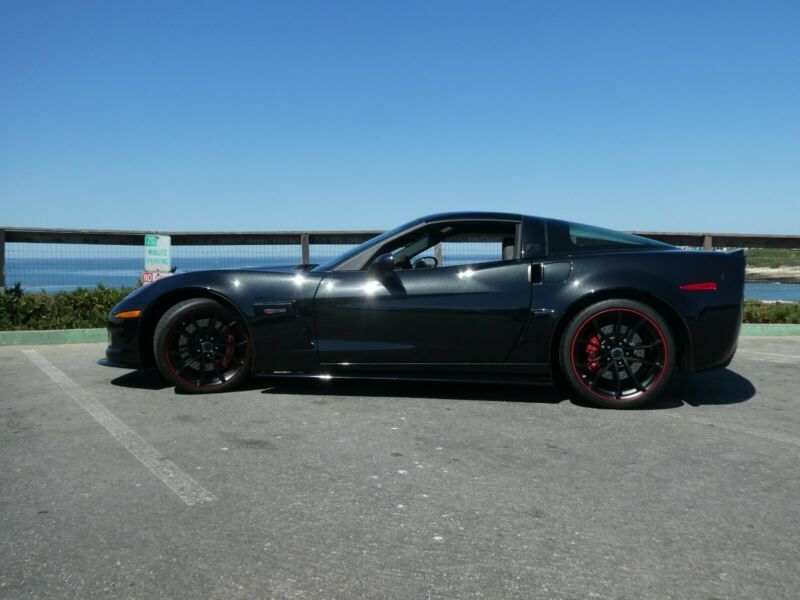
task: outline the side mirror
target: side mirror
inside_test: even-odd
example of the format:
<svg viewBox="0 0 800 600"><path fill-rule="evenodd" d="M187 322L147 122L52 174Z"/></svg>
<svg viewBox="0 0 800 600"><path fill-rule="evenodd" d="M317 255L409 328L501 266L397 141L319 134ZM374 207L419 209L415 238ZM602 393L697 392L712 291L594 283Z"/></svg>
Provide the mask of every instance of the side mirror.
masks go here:
<svg viewBox="0 0 800 600"><path fill-rule="evenodd" d="M432 256L425 256L416 260L412 265L414 269L432 268L436 268L438 266L438 262L436 258Z"/></svg>
<svg viewBox="0 0 800 600"><path fill-rule="evenodd" d="M368 268L368 273L377 279L382 280L384 279L395 270L394 255L387 253L378 255Z"/></svg>

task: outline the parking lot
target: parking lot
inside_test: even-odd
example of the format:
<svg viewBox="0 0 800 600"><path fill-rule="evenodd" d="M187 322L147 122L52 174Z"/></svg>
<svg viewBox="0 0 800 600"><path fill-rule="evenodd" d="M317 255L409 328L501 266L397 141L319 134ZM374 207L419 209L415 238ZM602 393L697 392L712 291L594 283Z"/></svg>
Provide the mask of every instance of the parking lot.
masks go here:
<svg viewBox="0 0 800 600"><path fill-rule="evenodd" d="M577 405L551 388L424 383L255 381L239 392L205 396L178 395L155 374L99 366L103 344L0 348L0 592L2 598L698 598L796 598L800 592L800 337L742 338L739 353L728 370L675 379L659 402L636 411L608 411Z"/></svg>

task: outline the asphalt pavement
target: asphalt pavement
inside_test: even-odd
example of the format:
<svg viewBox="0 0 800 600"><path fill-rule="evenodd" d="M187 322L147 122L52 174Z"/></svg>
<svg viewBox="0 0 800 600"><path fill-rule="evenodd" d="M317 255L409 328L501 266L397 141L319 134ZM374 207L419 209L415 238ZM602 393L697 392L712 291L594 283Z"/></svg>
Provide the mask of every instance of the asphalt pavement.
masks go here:
<svg viewBox="0 0 800 600"><path fill-rule="evenodd" d="M573 403L553 388L423 383L253 381L241 391L209 396L178 395L155 374L99 366L103 344L0 347L0 598L349 598L616 598L645 599L798 598L800 589L800 337L741 339L740 350L728 370L676 378L658 402L634 411L601 410Z"/></svg>

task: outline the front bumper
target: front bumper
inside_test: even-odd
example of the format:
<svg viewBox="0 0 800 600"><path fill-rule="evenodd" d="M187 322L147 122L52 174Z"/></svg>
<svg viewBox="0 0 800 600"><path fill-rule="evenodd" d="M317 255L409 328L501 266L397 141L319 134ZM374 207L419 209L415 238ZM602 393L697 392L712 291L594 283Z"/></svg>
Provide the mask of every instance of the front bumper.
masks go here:
<svg viewBox="0 0 800 600"><path fill-rule="evenodd" d="M109 344L106 350L106 358L111 362L137 367L142 366L142 362L139 345L140 318L122 319L109 315L107 325Z"/></svg>

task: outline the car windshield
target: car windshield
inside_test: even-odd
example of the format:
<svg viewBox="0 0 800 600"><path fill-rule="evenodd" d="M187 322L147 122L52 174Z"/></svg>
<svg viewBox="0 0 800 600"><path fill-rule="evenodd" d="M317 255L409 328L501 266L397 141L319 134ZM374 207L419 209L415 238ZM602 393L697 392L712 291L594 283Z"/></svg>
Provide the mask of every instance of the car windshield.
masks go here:
<svg viewBox="0 0 800 600"><path fill-rule="evenodd" d="M374 245L382 242L419 223L419 219L404 224L380 234L354 247L342 254L320 264L313 269L312 272L321 272L330 271L340 264L342 264L366 249Z"/></svg>

